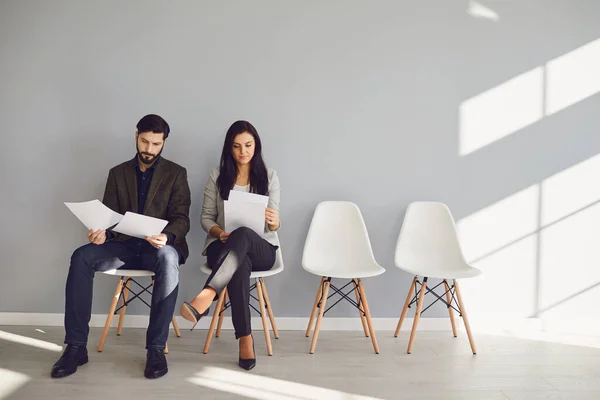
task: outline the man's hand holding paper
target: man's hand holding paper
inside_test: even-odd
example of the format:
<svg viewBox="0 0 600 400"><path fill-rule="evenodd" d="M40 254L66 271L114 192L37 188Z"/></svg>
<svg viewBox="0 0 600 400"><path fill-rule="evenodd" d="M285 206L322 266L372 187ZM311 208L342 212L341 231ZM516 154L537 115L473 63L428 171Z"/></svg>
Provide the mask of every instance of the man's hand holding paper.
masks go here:
<svg viewBox="0 0 600 400"><path fill-rule="evenodd" d="M154 246L155 242L158 246L164 240L158 238L168 223L168 221L131 212L128 211L117 225L112 230L129 236L147 240ZM156 236L153 241L148 240L148 239ZM166 244L166 239L163 245Z"/></svg>
<svg viewBox="0 0 600 400"><path fill-rule="evenodd" d="M97 199L92 201L77 203L64 203L73 213L89 230L87 235L89 242L98 245L105 243L106 239L106 229L116 224L112 231L147 240L154 248L160 248L166 245L168 238L166 234L161 233L168 223L168 221L139 214L127 211L124 216L111 210Z"/></svg>

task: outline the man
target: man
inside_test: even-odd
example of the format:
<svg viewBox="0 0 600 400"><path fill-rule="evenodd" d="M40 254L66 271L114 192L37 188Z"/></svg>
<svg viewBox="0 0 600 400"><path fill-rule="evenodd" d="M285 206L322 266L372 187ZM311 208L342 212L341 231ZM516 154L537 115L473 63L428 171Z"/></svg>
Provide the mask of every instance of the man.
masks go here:
<svg viewBox="0 0 600 400"><path fill-rule="evenodd" d="M155 272L150 318L146 339L147 359L144 375L148 378L157 378L166 374L168 370L164 352L178 292L178 281L179 265L184 263L189 253L185 237L190 228L189 213L191 198L186 169L160 156L170 131L169 125L161 116L151 114L144 117L139 121L135 135L137 151L135 158L110 169L103 200L106 206L121 214L129 211L167 220L168 224L160 234L142 239L133 238L107 230L90 230L87 235L90 243L79 248L72 254L66 287L65 324L66 337L64 342L67 346L61 358L54 364L51 374L53 378L65 377L76 372L78 366L85 364L88 360L86 345L89 331L88 323L91 315L93 280L95 272L119 268L151 270Z"/></svg>

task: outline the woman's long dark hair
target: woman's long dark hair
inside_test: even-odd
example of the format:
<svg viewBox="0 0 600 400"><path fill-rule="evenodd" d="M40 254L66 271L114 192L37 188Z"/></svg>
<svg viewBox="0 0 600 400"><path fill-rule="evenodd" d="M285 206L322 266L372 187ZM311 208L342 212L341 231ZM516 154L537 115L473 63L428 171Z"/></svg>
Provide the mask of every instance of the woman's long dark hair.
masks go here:
<svg viewBox="0 0 600 400"><path fill-rule="evenodd" d="M247 132L253 136L255 143L255 149L254 154L250 162L250 192L263 195L268 195L268 178L267 169L262 157L262 147L260 138L257 131L253 125L246 121L235 121L228 130L224 142L220 163L220 174L217 180L217 184L221 198L224 200L228 199L230 190L234 187L238 172L236 162L232 155L234 138L238 135Z"/></svg>

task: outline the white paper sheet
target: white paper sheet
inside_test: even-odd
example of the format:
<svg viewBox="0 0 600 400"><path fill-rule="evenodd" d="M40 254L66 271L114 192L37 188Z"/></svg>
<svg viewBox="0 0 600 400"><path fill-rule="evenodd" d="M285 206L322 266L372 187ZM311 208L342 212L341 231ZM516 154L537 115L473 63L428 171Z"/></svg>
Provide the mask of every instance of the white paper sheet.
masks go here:
<svg viewBox="0 0 600 400"><path fill-rule="evenodd" d="M115 228L112 229L113 231L134 237L143 239L144 237L149 236L157 235L161 233L168 223L168 221L135 213L131 212L126 212L124 216Z"/></svg>
<svg viewBox="0 0 600 400"><path fill-rule="evenodd" d="M251 229L262 237L264 236L265 218L265 206L262 204L257 202L237 201L226 200L224 203L225 225L225 232L231 232L240 227L246 227Z"/></svg>
<svg viewBox="0 0 600 400"><path fill-rule="evenodd" d="M254 193L242 192L244 191L231 190L229 194L229 201L242 202L257 203L262 204L265 209L268 206L269 196L259 195Z"/></svg>
<svg viewBox="0 0 600 400"><path fill-rule="evenodd" d="M86 226L88 230L95 230L106 229L118 223L124 215L122 215L113 211L97 199L85 202L66 202L64 203L77 218Z"/></svg>

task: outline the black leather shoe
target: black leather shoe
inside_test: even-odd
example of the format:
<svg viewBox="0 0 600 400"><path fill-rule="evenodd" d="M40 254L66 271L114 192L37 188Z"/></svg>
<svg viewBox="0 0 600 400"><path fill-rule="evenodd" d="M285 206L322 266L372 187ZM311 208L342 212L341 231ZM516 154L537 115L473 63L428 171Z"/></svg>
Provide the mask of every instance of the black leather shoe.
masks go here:
<svg viewBox="0 0 600 400"><path fill-rule="evenodd" d="M246 359L242 359L240 356L238 364L241 368L246 370L250 370L256 366L256 358ZM255 355L253 335L251 333L253 350L254 355Z"/></svg>
<svg viewBox="0 0 600 400"><path fill-rule="evenodd" d="M168 372L167 361L165 356L163 350L153 349L148 349L147 352L147 360L145 369L144 376L149 379L153 379L158 378L164 376Z"/></svg>
<svg viewBox="0 0 600 400"><path fill-rule="evenodd" d="M69 345L69 344L57 362L53 365L51 373L51 378L60 378L68 376L76 372L78 366L85 365L88 361L88 355L86 346Z"/></svg>

